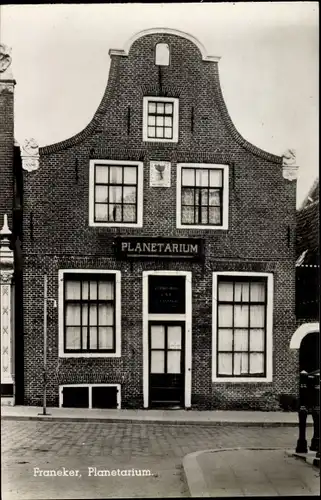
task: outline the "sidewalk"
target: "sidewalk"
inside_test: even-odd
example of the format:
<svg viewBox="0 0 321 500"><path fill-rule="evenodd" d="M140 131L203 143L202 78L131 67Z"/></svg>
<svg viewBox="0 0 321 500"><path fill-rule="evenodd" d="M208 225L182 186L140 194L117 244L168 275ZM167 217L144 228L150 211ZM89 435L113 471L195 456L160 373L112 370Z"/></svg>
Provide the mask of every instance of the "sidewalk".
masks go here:
<svg viewBox="0 0 321 500"><path fill-rule="evenodd" d="M262 449L239 448L235 449L228 449L206 450L186 455L183 461L184 471L191 497L256 496L281 496L304 495L320 495L320 481L318 469L293 456L294 452L280 449Z"/></svg>
<svg viewBox="0 0 321 500"><path fill-rule="evenodd" d="M58 420L84 421L134 422L140 421L177 424L181 423L210 425L257 426L257 425L270 427L289 426L298 426L298 417L297 413L280 412L222 411L170 410L108 410L68 408L47 408L47 416L42 416L42 407L12 406L1 406L1 419L6 420L49 420L53 421ZM307 425L312 426L312 420L309 416Z"/></svg>

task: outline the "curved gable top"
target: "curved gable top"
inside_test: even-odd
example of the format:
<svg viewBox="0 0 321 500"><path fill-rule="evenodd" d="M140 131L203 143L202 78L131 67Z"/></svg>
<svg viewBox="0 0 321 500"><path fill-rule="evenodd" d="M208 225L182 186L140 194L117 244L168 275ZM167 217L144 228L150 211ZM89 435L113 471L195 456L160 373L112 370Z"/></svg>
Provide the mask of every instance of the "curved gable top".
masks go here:
<svg viewBox="0 0 321 500"><path fill-rule="evenodd" d="M133 43L140 38L147 35L156 34L168 34L177 36L189 40L197 46L202 56L203 61L218 62L221 58L217 56L212 56L208 55L206 50L203 44L196 38L189 34L182 31L177 30L168 28L153 28L145 30L139 32L134 35L127 41L123 50L113 49L109 49L109 55L128 56L129 51Z"/></svg>

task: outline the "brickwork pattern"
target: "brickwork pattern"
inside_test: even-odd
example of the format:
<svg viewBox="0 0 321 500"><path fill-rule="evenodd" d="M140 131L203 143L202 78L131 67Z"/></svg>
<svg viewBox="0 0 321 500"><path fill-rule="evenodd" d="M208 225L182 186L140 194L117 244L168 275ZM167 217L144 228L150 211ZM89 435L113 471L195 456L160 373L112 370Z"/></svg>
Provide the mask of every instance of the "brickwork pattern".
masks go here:
<svg viewBox="0 0 321 500"><path fill-rule="evenodd" d="M177 36L156 34L143 37L132 45L128 57L112 56L109 79L105 94L93 120L84 131L73 138L41 149L40 169L31 173L24 173L25 196L24 215L24 268L25 404L40 405L42 394L42 283L44 271L49 275L49 296L58 299L58 270L63 268L94 269L120 269L122 274L122 357L117 359L58 359L58 311L50 309L48 327L49 342L48 369L49 373L48 404L58 405L58 385L65 383L122 383L122 407L142 407L142 271L147 270L173 270L192 271L193 288L192 333L192 404L199 408L209 409L213 408L276 409L280 393L296 393L297 354L290 351L289 344L295 328L294 304L295 284L295 183L282 178L281 158L267 153L247 143L234 128L224 104L219 82L217 64L202 61L199 51L193 43ZM247 383L211 384L212 271L271 271L274 275L273 383ZM144 161L143 229L88 227L89 162L91 158ZM229 230L176 229L176 166L178 162L229 163ZM119 262L115 260L112 243L117 235L200 237L205 239L205 260L203 264L172 261ZM142 143L142 111L143 95L180 97L179 139L177 143ZM171 188L149 188L149 163L150 159L171 161ZM157 42L169 43L171 50L171 65L160 70L154 64L154 47ZM194 112L194 126L191 130L191 108ZM126 121L130 105L130 128Z"/></svg>

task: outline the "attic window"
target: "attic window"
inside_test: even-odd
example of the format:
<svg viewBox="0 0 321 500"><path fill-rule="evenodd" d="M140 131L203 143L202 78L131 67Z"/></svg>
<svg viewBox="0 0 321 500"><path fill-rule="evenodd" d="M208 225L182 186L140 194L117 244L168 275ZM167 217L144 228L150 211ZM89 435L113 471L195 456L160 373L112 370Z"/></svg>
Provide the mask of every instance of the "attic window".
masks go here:
<svg viewBox="0 0 321 500"><path fill-rule="evenodd" d="M169 66L169 58L170 56L169 45L165 43L160 43L156 45L155 50L155 64L161 66Z"/></svg>

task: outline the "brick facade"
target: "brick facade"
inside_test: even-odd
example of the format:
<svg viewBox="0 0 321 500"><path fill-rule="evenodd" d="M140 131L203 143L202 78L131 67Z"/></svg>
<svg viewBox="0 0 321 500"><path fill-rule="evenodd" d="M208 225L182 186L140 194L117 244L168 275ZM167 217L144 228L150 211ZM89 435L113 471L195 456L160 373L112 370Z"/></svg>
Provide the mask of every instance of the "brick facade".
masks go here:
<svg viewBox="0 0 321 500"><path fill-rule="evenodd" d="M25 362L24 403L38 406L42 400L43 323L43 274L48 272L49 296L58 300L58 269L109 269L121 271L122 297L122 350L120 358L58 358L58 309L48 308L48 405L58 405L58 386L66 384L121 383L122 408L143 407L142 300L142 272L148 270L176 270L192 272L192 406L202 409L278 409L280 394L296 394L297 353L288 347L295 328L295 265L296 183L282 177L282 158L263 151L250 144L236 131L226 109L220 86L217 62L204 60L198 47L189 39L169 33L151 33L134 40L127 56L112 51L109 78L105 93L91 123L75 137L40 149L40 168L33 172L24 172L23 252L24 256L24 356ZM213 271L249 271L274 273L273 344L273 381L269 383L213 383L211 376L212 338L212 275ZM90 159L135 160L144 162L143 228L124 228L88 227L89 163ZM176 164L185 162L229 164L229 230L176 229ZM179 260L157 260L148 259L132 262L114 259L113 242L117 235L184 237L202 237L205 242L205 259L202 263ZM145 95L179 97L179 143L142 142L142 104ZM151 160L171 161L171 188L153 188L149 186L149 164ZM169 66L156 66L154 62L154 46L160 42L169 43L171 56Z"/></svg>

